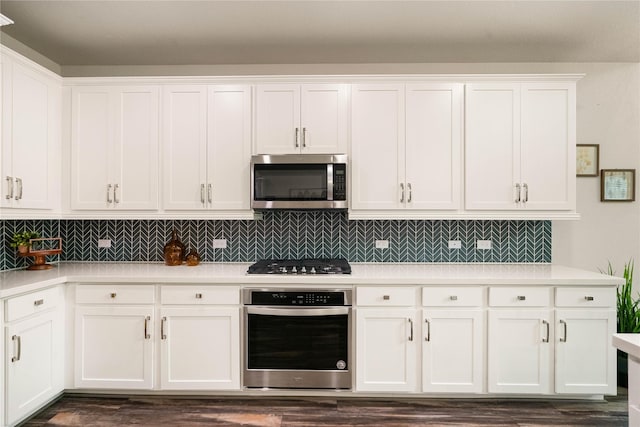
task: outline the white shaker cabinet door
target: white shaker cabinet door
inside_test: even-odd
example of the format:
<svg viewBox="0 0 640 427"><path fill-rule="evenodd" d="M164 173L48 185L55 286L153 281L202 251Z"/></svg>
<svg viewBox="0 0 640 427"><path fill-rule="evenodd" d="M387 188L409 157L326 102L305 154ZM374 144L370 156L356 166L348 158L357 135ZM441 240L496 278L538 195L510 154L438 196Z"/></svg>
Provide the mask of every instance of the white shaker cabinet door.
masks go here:
<svg viewBox="0 0 640 427"><path fill-rule="evenodd" d="M519 198L520 174L520 92L518 83L480 83L467 85L465 103L466 107L465 150L465 208L472 210L504 210L519 209L519 204L515 201Z"/></svg>
<svg viewBox="0 0 640 427"><path fill-rule="evenodd" d="M213 389L238 390L240 386L240 341L239 308L213 308L190 307L186 308L161 308L161 388L165 390L192 390Z"/></svg>
<svg viewBox="0 0 640 427"><path fill-rule="evenodd" d="M404 164L405 152L404 148L405 116L404 84L366 84L352 86L352 134L351 149L352 153L351 164L352 189L351 209L371 209L376 210L395 209L403 207L407 192L404 182L405 171Z"/></svg>
<svg viewBox="0 0 640 427"><path fill-rule="evenodd" d="M207 86L164 86L163 91L163 144L164 166L163 174L164 202L164 208L170 210L177 210L203 209L206 205L207 163Z"/></svg>
<svg viewBox="0 0 640 427"><path fill-rule="evenodd" d="M300 85L294 84L266 84L256 86L256 122L255 126L256 134L256 154L278 154L299 153L301 145L300 110Z"/></svg>
<svg viewBox="0 0 640 427"><path fill-rule="evenodd" d="M406 89L406 174L405 185L407 186L406 205L407 209L424 210L445 210L458 209L460 205L460 198L462 131L463 84L443 83L431 83L429 84L407 84Z"/></svg>
<svg viewBox="0 0 640 427"><path fill-rule="evenodd" d="M347 111L347 84L307 84L301 86L301 128L300 143L301 153L308 154L312 153L339 154L346 153L347 147L348 120Z"/></svg>
<svg viewBox="0 0 640 427"><path fill-rule="evenodd" d="M416 310L412 309L359 309L356 314L356 391L415 391L417 386L417 341L419 340Z"/></svg>

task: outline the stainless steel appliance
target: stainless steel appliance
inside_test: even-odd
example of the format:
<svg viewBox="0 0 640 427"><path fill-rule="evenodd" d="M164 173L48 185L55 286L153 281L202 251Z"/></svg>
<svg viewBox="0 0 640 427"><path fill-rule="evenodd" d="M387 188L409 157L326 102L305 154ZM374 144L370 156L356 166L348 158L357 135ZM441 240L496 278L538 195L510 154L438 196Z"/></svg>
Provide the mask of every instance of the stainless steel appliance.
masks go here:
<svg viewBox="0 0 640 427"><path fill-rule="evenodd" d="M336 155L307 154L305 155L260 155L252 156L251 163L251 208L257 209L347 209L347 155Z"/></svg>
<svg viewBox="0 0 640 427"><path fill-rule="evenodd" d="M243 289L244 317L244 355L243 386L249 388L348 389L352 387L351 332L352 323L351 312L352 290L318 289L280 289Z"/></svg>
<svg viewBox="0 0 640 427"><path fill-rule="evenodd" d="M261 260L251 265L248 270L248 274L351 274L351 267L345 258L306 258L298 260Z"/></svg>

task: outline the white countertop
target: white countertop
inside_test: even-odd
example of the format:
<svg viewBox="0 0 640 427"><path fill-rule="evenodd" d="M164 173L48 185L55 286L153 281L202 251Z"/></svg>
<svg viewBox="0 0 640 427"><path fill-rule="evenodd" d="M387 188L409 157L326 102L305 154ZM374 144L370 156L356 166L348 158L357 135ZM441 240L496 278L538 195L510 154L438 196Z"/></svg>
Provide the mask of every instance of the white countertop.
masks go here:
<svg viewBox="0 0 640 427"><path fill-rule="evenodd" d="M395 263L351 263L352 275L248 275L246 271L250 263L203 263L195 267L179 266L167 266L162 263L92 263L60 263L50 270L42 271L17 270L0 273L0 299L62 283L183 283L240 284L257 285L264 284L318 286L357 285L568 285L582 286L595 285L618 285L624 283L624 279L594 272L550 264L445 264L423 263L409 264Z"/></svg>
<svg viewBox="0 0 640 427"><path fill-rule="evenodd" d="M633 357L640 360L640 333L619 333L613 335L612 342L615 347Z"/></svg>

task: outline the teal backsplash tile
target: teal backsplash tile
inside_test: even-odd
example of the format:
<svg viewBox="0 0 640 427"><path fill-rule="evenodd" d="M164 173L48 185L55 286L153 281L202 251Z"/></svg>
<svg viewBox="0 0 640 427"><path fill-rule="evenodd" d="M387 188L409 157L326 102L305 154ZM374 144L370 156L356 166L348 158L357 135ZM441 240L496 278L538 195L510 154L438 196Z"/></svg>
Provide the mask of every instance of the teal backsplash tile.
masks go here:
<svg viewBox="0 0 640 427"><path fill-rule="evenodd" d="M508 262L551 263L551 221L451 220L375 220L349 221L346 213L326 211L275 211L264 213L264 219L258 221L226 220L0 220L0 236L4 242L0 248L0 270L18 268L27 264L27 260L19 258L9 246L12 233L26 229L39 231L44 237L63 237L63 254L53 258L68 261L163 261L162 249L174 227L188 249L195 248L205 262L251 262L264 258L343 257L352 262ZM492 250L477 250L475 243L478 239L492 240ZM227 249L213 248L213 239L227 239ZM375 240L389 240L389 248L385 250L375 249ZM112 248L98 248L97 239L111 239ZM448 240L460 240L463 248L454 250L448 248Z"/></svg>

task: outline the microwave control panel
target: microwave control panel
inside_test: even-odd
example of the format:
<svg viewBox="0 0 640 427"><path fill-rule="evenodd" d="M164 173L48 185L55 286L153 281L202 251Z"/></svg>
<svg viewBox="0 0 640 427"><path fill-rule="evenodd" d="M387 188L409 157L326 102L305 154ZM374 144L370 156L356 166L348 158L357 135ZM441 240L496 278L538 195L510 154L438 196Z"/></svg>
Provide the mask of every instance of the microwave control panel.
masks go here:
<svg viewBox="0 0 640 427"><path fill-rule="evenodd" d="M333 200L346 200L346 164L333 164Z"/></svg>

